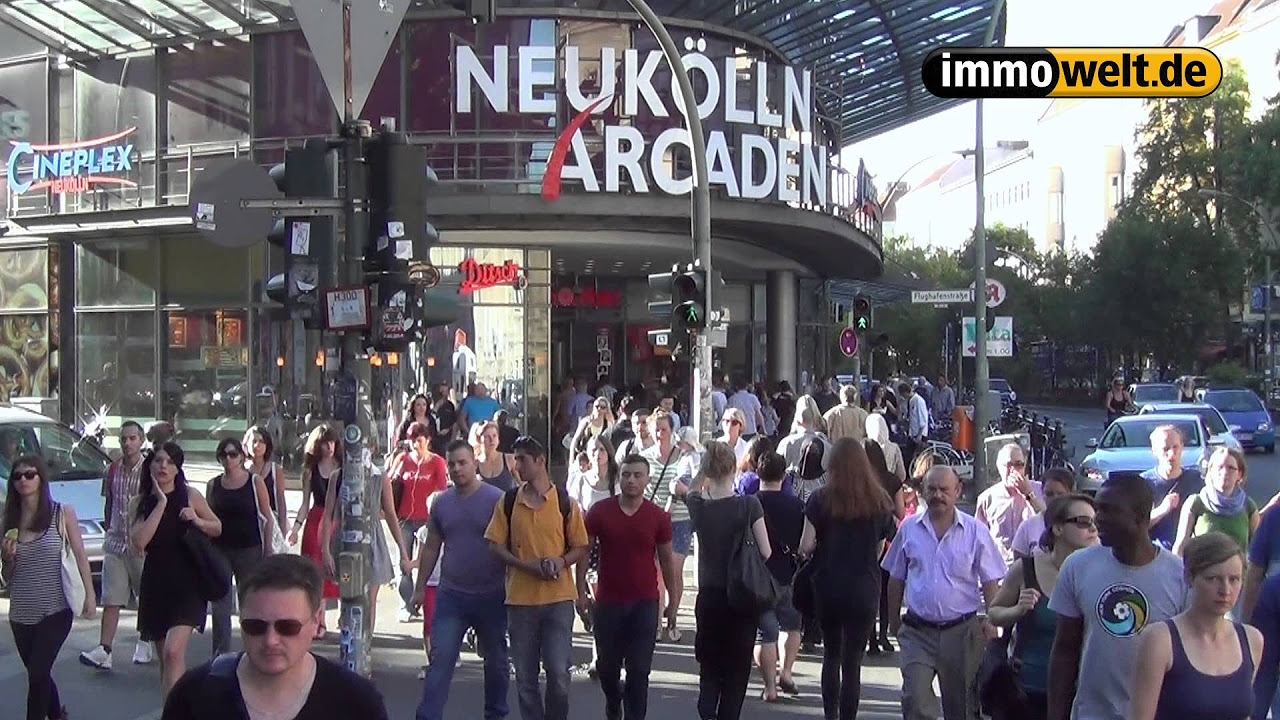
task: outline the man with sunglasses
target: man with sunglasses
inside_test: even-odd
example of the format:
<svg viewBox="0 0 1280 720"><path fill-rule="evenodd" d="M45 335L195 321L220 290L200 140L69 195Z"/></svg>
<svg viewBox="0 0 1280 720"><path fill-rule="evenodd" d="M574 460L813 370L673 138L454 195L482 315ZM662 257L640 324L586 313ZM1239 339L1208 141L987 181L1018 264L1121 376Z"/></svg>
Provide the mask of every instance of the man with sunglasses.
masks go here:
<svg viewBox="0 0 1280 720"><path fill-rule="evenodd" d="M1044 511L1045 505L1041 484L1028 477L1024 451L1018 443L1010 443L1001 448L996 463L1002 481L980 493L975 512L976 519L989 529L1006 565L1011 565L1014 559L1013 541L1017 531L1023 522Z"/></svg>
<svg viewBox="0 0 1280 720"><path fill-rule="evenodd" d="M212 662L187 672L173 687L166 700L161 720L224 720L228 718L290 718L294 720L337 720L341 719L386 720L388 716L382 697L371 682L311 652L314 634L320 622L322 582L315 564L303 556L285 554L266 557L239 587L244 652L223 654Z"/></svg>

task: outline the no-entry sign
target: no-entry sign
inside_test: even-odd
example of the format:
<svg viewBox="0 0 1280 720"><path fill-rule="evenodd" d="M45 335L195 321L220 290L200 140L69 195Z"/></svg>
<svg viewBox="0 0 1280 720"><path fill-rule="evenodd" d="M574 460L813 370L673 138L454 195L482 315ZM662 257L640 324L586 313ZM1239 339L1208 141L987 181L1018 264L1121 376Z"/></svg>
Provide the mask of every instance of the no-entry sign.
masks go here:
<svg viewBox="0 0 1280 720"><path fill-rule="evenodd" d="M856 355L858 350L859 345L857 331L853 328L845 328L841 333L839 337L839 347L842 353L847 357L852 357Z"/></svg>

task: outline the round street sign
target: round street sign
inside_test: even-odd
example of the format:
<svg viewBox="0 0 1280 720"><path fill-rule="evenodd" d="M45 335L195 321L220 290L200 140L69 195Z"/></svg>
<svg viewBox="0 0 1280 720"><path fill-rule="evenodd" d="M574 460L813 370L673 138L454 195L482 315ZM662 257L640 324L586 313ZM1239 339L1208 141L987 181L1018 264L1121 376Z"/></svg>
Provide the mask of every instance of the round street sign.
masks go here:
<svg viewBox="0 0 1280 720"><path fill-rule="evenodd" d="M857 331L853 328L844 328L839 337L839 347L842 353L847 357L852 357L857 354L859 345Z"/></svg>
<svg viewBox="0 0 1280 720"><path fill-rule="evenodd" d="M1007 297L1007 289L1000 281L993 278L986 278L986 307L991 308L995 308L1001 305ZM970 290L974 288L975 283L970 283Z"/></svg>

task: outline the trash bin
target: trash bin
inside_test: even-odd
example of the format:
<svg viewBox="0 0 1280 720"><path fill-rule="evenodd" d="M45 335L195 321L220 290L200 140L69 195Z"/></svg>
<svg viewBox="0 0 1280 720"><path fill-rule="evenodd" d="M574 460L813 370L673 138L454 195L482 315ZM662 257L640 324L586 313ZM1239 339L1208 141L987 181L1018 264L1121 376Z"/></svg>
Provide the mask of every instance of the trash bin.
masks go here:
<svg viewBox="0 0 1280 720"><path fill-rule="evenodd" d="M958 406L953 410L952 427L952 446L958 450L974 451L974 427L972 418L973 406Z"/></svg>

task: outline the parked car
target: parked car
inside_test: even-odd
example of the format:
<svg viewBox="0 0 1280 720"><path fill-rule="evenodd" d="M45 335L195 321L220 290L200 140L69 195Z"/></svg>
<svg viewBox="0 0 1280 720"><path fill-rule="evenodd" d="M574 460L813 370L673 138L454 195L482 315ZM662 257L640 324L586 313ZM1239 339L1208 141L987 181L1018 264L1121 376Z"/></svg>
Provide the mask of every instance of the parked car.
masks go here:
<svg viewBox="0 0 1280 720"><path fill-rule="evenodd" d="M1136 406L1158 403L1176 403L1179 399L1179 391L1177 386L1171 383L1136 383L1130 390L1133 401Z"/></svg>
<svg viewBox="0 0 1280 720"><path fill-rule="evenodd" d="M1269 454L1275 452L1276 434L1270 414L1257 394L1247 388L1233 387L1210 387L1201 392L1201 402L1211 405L1217 409L1227 421L1231 431L1244 449L1261 448Z"/></svg>
<svg viewBox="0 0 1280 720"><path fill-rule="evenodd" d="M1008 381L1002 378L990 378L989 383L990 390L998 392L1000 396L1002 406L1017 405L1017 394L1012 388Z"/></svg>
<svg viewBox="0 0 1280 720"><path fill-rule="evenodd" d="M1195 414L1203 420L1208 432L1208 446L1224 445L1238 449L1242 449L1241 445L1231 432L1225 419L1217 409L1210 405L1199 403L1153 403L1141 406L1138 415L1162 415Z"/></svg>
<svg viewBox="0 0 1280 720"><path fill-rule="evenodd" d="M1174 425L1184 437L1183 467L1189 469L1201 469L1209 435L1203 419L1197 414L1139 414L1119 417L1107 428L1101 439L1091 438L1085 445L1093 450L1080 465L1077 490L1095 494L1105 481L1121 476L1136 476L1156 466L1156 460L1151 450L1150 436L1156 427L1167 424Z"/></svg>
<svg viewBox="0 0 1280 720"><path fill-rule="evenodd" d="M102 492L103 478L111 459L92 438L81 435L57 421L39 414L4 403L0 405L0 513L3 511L12 461L21 456L37 455L43 458L50 470L50 489L54 501L68 505L76 513L88 558L95 581L100 579L105 531Z"/></svg>

